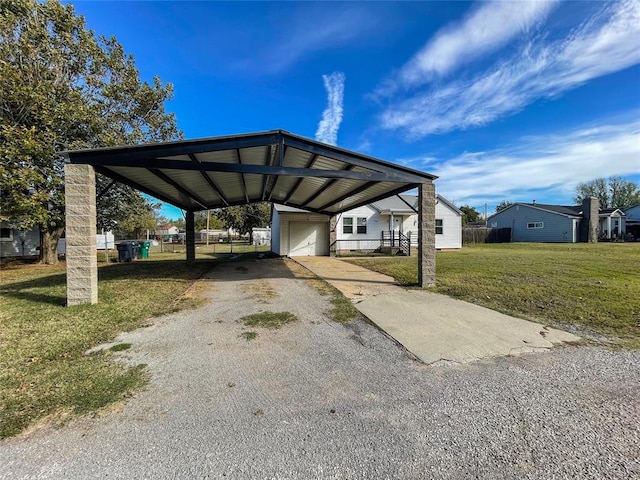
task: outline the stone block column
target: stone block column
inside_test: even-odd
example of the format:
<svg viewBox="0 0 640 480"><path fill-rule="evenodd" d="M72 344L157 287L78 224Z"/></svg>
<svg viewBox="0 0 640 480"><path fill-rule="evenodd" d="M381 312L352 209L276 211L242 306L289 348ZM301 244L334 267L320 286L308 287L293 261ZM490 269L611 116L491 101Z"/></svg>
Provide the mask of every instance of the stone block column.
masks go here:
<svg viewBox="0 0 640 480"><path fill-rule="evenodd" d="M94 304L98 302L97 249L96 240L96 188L94 168L90 165L66 164L65 169L66 260L67 276L67 306L82 304Z"/></svg>
<svg viewBox="0 0 640 480"><path fill-rule="evenodd" d="M421 287L429 287L435 285L436 260L435 237L435 204L436 200L434 183L431 182L422 184L418 187L419 206L418 211L418 282Z"/></svg>
<svg viewBox="0 0 640 480"><path fill-rule="evenodd" d="M193 211L187 211L185 219L186 235L186 259L189 263L195 261L195 216Z"/></svg>

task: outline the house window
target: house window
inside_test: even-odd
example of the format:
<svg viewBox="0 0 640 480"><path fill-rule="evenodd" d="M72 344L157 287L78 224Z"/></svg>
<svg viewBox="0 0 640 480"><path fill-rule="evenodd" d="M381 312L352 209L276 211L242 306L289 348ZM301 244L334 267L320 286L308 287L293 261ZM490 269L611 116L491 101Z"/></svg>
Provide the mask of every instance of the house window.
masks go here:
<svg viewBox="0 0 640 480"><path fill-rule="evenodd" d="M352 234L353 232L353 218L351 217L344 217L343 220L343 234Z"/></svg>
<svg viewBox="0 0 640 480"><path fill-rule="evenodd" d="M366 221L367 221L366 217L358 217L357 220L357 233L360 234L366 234L367 232L367 228Z"/></svg>
<svg viewBox="0 0 640 480"><path fill-rule="evenodd" d="M0 241L11 241L13 240L12 229L3 227L1 228L0 229Z"/></svg>
<svg viewBox="0 0 640 480"><path fill-rule="evenodd" d="M438 234L442 235L443 233L443 219L436 219L435 222L435 233Z"/></svg>
<svg viewBox="0 0 640 480"><path fill-rule="evenodd" d="M527 223L527 229L540 229L544 228L544 222L531 222Z"/></svg>

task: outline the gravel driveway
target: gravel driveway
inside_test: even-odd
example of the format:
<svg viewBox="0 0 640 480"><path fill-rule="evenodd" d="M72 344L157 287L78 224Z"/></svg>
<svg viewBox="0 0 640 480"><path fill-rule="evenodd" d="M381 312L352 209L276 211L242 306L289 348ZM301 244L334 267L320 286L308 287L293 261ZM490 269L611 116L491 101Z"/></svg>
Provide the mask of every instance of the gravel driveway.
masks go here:
<svg viewBox="0 0 640 480"><path fill-rule="evenodd" d="M289 272L290 261L276 259L228 263L215 267L206 281L211 302L198 310L181 312L156 319L153 325L120 337L135 346L122 354L124 361L147 364L153 380L147 390L134 395L119 411L80 420L60 429L46 428L30 435L0 442L0 478L55 478L60 479L121 478L341 479L504 478L640 478L640 352L614 352L586 347L564 347L548 353L506 357L461 365L424 366L411 359L396 343L362 320L343 325L331 322L322 314L330 308L329 300ZM300 320L279 330L250 329L237 322L240 317L263 310L290 311ZM239 335L248 330L259 332L256 339L249 342Z"/></svg>

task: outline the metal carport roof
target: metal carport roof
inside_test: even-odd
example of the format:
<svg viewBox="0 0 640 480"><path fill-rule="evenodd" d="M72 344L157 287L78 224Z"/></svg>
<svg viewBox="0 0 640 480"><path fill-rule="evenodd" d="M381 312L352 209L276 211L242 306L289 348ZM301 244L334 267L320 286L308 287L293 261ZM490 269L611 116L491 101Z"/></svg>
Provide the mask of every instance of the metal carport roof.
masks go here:
<svg viewBox="0 0 640 480"><path fill-rule="evenodd" d="M196 211L264 201L293 206L315 212L332 215L411 189L423 183L430 183L436 176L302 137L280 130L266 132L183 141L64 152L68 163L93 165L99 173L188 211Z"/></svg>

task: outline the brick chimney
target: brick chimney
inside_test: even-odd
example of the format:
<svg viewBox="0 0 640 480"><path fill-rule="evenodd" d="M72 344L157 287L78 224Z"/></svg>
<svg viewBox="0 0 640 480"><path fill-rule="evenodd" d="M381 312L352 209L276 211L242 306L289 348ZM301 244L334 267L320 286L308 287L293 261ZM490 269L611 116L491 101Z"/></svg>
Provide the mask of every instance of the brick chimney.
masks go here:
<svg viewBox="0 0 640 480"><path fill-rule="evenodd" d="M587 225L587 234L585 240L589 243L597 243L598 235L599 213L599 201L597 197L587 197L583 199L582 206L583 220Z"/></svg>

